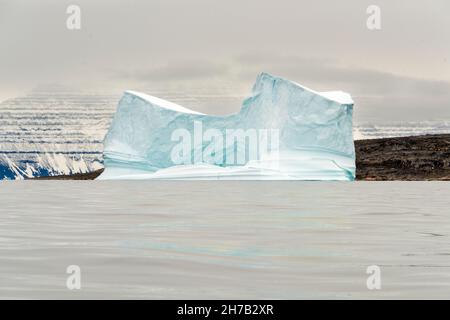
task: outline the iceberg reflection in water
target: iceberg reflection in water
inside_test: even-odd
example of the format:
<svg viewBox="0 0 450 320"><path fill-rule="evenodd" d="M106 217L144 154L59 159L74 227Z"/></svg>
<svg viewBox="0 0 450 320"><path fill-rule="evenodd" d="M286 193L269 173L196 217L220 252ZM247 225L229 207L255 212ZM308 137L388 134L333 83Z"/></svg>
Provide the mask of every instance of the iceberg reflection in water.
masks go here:
<svg viewBox="0 0 450 320"><path fill-rule="evenodd" d="M348 93L340 92L329 92L319 93L287 80L262 73L257 79L251 96L245 100L240 112L227 116L212 116L199 113L161 99L128 90L120 101L112 123L104 142L104 159L105 171L98 179L149 179L254 180L355 180L355 156L352 132L352 121L353 101Z"/></svg>

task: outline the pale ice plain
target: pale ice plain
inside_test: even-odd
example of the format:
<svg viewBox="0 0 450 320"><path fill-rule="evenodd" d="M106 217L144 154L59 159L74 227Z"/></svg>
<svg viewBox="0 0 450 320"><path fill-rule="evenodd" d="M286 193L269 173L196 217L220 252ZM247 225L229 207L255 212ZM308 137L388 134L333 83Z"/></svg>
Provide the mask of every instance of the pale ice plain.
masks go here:
<svg viewBox="0 0 450 320"><path fill-rule="evenodd" d="M84 298L193 299L245 299L300 299L304 298L347 299L450 298L450 215L449 204L450 184L446 182L319 182L272 181L268 182L156 181L3 181L0 188L0 298L37 298L80 299ZM368 290L366 269L369 265L378 265L381 269L381 290ZM68 290L66 267L77 264L81 269L81 290Z"/></svg>

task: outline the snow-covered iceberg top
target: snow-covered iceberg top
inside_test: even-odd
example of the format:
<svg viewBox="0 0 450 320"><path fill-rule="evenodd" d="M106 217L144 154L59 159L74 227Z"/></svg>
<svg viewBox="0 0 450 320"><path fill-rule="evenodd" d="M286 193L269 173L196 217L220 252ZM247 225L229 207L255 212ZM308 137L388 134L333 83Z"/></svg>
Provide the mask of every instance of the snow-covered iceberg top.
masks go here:
<svg viewBox="0 0 450 320"><path fill-rule="evenodd" d="M98 179L150 179L253 180L355 180L355 156L352 132L352 117L353 101L350 95L341 91L325 92L316 92L294 82L263 73L257 79L250 97L245 100L239 113L223 116L206 115L152 96L127 90L119 103L118 108L104 142L104 158L105 170Z"/></svg>

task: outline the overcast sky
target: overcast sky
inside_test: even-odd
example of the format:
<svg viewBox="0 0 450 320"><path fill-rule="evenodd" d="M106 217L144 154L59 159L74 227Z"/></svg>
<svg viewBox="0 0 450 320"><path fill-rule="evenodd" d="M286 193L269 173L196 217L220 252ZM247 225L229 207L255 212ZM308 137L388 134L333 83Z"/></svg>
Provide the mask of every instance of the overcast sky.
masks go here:
<svg viewBox="0 0 450 320"><path fill-rule="evenodd" d="M159 90L178 90L185 95L200 88L205 92L217 92L221 87L226 94L242 95L249 92L258 73L264 71L288 78L320 91L340 89L349 92L356 99L355 114L358 120L391 120L450 119L450 2L446 0L382 0L315 1L291 0L266 1L262 0L97 0L76 1L54 0L0 0L0 100L24 94L36 87L58 84L75 89L118 93L127 89L140 89L150 94ZM81 30L67 30L66 25L66 9L71 3L81 7ZM381 8L381 30L371 31L366 27L367 7L373 3ZM239 109L239 105L222 106L217 110L213 97L208 112L224 114Z"/></svg>

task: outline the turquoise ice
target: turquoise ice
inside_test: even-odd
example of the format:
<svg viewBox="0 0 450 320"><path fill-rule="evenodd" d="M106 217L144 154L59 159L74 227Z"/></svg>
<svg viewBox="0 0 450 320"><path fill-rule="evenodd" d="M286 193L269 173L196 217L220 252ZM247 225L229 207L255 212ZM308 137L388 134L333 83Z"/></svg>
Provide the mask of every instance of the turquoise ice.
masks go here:
<svg viewBox="0 0 450 320"><path fill-rule="evenodd" d="M226 116L213 116L203 114L155 97L132 91L126 91L120 102L104 142L104 160L105 170L98 179L186 179L209 180L355 180L355 155L352 128L353 101L350 95L341 91L317 92L285 79L262 73L258 77L252 91L252 95L244 101L241 110L237 113Z"/></svg>

